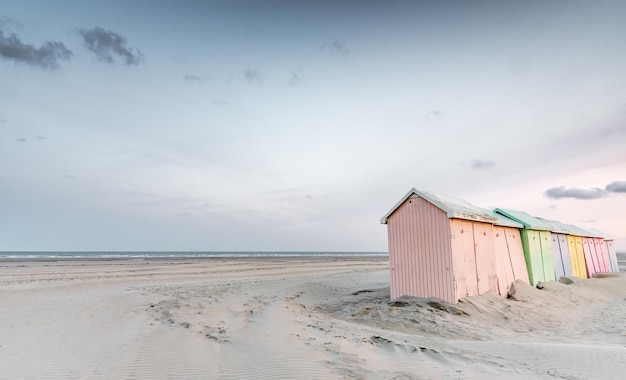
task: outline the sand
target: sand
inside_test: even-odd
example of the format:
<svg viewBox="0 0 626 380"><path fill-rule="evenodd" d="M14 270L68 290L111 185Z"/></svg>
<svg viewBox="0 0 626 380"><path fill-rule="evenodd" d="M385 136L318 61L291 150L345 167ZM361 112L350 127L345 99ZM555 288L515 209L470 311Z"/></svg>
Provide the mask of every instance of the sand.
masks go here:
<svg viewBox="0 0 626 380"><path fill-rule="evenodd" d="M518 282L511 300L491 294L467 298L453 306L434 299L402 298L389 303L388 262L383 259L317 259L263 259L25 262L0 262L0 379L468 379L622 379L626 373L626 277L623 272L586 280L576 279L545 283L540 290Z"/></svg>

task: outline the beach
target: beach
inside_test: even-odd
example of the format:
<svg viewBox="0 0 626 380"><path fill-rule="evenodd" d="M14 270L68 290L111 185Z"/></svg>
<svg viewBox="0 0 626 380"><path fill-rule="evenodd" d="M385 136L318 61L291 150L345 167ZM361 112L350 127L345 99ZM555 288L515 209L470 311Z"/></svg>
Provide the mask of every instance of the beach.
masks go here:
<svg viewBox="0 0 626 380"><path fill-rule="evenodd" d="M400 298L390 303L388 263L387 258L291 258L244 258L108 260L8 260L0 262L0 379L431 379L621 379L626 371L626 279L624 272L607 274L591 279L575 279L544 283L541 290L516 282L510 299L491 294L469 297L452 306L435 299ZM622 271L626 263L620 255Z"/></svg>

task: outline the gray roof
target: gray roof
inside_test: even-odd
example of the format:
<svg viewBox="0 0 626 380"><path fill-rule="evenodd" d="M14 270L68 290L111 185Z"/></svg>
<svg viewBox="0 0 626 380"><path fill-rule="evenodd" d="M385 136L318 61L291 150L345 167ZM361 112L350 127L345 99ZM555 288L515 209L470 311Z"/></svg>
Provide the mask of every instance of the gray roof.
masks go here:
<svg viewBox="0 0 626 380"><path fill-rule="evenodd" d="M389 216L409 198L414 195L422 198L432 204L446 213L449 218L462 219L518 228L522 228L522 225L511 220L502 217L489 210L478 207L461 199L425 191L420 191L412 188L394 207L381 218L381 224L386 224Z"/></svg>
<svg viewBox="0 0 626 380"><path fill-rule="evenodd" d="M614 240L614 237L602 231L592 228L584 228L585 230L590 232L594 234L594 236L603 238L605 240Z"/></svg>

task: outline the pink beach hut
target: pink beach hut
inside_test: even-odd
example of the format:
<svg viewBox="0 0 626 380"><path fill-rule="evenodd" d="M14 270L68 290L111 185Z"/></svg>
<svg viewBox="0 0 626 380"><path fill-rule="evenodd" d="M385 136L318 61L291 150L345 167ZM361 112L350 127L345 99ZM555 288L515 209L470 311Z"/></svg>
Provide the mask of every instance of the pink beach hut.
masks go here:
<svg viewBox="0 0 626 380"><path fill-rule="evenodd" d="M478 207L459 199L412 189L380 220L388 228L390 275L390 290L392 299L405 295L420 297L437 297L453 304L464 297L491 292L505 296L511 283L517 279L528 281L519 231L522 226L516 222L497 216L492 212Z"/></svg>
<svg viewBox="0 0 626 380"><path fill-rule="evenodd" d="M605 251L607 256L608 256L609 266L611 272L619 272L619 264L617 259L616 252L614 246L614 238L611 236L601 231L594 229L586 228L586 230L600 237L604 240Z"/></svg>

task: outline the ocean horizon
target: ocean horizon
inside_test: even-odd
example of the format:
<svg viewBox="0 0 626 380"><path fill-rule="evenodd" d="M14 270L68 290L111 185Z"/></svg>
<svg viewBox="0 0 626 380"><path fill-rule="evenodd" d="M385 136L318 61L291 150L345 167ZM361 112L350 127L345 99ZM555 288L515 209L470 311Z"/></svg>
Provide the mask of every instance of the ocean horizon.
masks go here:
<svg viewBox="0 0 626 380"><path fill-rule="evenodd" d="M386 257L388 252L339 251L0 251L0 260L5 259L15 260L18 259L30 260L55 259L148 259L152 258L171 259L212 258L288 258L309 257L313 258L334 257L344 258L359 257Z"/></svg>

